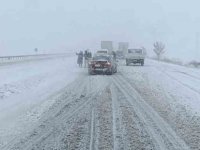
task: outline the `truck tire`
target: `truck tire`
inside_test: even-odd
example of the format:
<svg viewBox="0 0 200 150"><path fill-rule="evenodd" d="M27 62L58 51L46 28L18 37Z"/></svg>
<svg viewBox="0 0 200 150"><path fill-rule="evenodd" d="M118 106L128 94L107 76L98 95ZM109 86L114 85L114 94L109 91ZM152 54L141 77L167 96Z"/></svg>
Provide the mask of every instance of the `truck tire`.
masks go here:
<svg viewBox="0 0 200 150"><path fill-rule="evenodd" d="M128 60L126 58L126 66L130 65L128 64Z"/></svg>
<svg viewBox="0 0 200 150"><path fill-rule="evenodd" d="M141 66L144 66L144 60L141 61Z"/></svg>
<svg viewBox="0 0 200 150"><path fill-rule="evenodd" d="M116 74L117 72L117 66L115 72Z"/></svg>

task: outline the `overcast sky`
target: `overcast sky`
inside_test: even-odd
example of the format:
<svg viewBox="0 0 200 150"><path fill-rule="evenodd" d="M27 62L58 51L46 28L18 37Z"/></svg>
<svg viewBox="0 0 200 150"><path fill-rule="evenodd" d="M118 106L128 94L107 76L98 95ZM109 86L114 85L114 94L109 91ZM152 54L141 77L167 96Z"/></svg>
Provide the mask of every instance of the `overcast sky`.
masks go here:
<svg viewBox="0 0 200 150"><path fill-rule="evenodd" d="M79 50L88 48L93 49L100 49L100 40L110 40L114 41L116 46L119 41L129 42L131 47L145 46L150 54L153 48L152 43L157 40L162 41L166 44L166 56L184 59L189 59L200 58L200 52L196 51L197 33L200 32L200 12L199 8L200 4L200 0L114 0L32 0L0 0L0 55L28 54L33 53L33 49L37 47L40 52L60 52L66 50Z"/></svg>

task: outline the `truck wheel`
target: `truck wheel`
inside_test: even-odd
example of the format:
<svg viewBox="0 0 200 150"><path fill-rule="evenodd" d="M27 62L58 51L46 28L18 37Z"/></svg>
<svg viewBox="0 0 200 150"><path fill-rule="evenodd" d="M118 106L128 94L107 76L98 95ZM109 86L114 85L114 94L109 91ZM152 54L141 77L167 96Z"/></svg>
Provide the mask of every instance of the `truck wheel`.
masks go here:
<svg viewBox="0 0 200 150"><path fill-rule="evenodd" d="M130 65L128 64L128 60L126 58L126 66Z"/></svg>
<svg viewBox="0 0 200 150"><path fill-rule="evenodd" d="M141 65L142 66L144 66L144 60L142 60Z"/></svg>
<svg viewBox="0 0 200 150"><path fill-rule="evenodd" d="M116 74L117 72L117 66L115 72Z"/></svg>

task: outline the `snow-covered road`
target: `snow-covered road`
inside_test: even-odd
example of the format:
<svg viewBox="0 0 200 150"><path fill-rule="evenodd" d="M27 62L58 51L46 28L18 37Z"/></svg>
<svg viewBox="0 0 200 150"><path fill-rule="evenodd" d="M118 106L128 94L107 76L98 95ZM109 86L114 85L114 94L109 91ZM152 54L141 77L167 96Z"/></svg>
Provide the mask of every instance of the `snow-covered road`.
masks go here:
<svg viewBox="0 0 200 150"><path fill-rule="evenodd" d="M159 150L174 150L199 149L200 145L200 92L199 79L200 70L189 68L158 62L151 60L147 60L144 67L138 66L125 66L123 61L120 64L118 73L111 76L103 75L99 75L89 76L86 69L76 67L75 62L75 58L71 57L65 59L40 62L32 64L36 68L28 72L27 78L21 79L14 77L10 85L18 85L17 92L3 93L2 95L0 111L1 113L0 138L1 142L0 149L10 150L49 149L71 149L93 150L97 149L104 150L152 149ZM25 72L28 67L24 63L24 67L15 68ZM3 85L9 81L1 81L2 91L6 91ZM2 73L11 71L5 67L1 69ZM23 89L22 83L27 84L28 88ZM40 71L36 74L37 66ZM6 121L4 126L1 120ZM9 132L16 130L17 133ZM12 121L12 128L6 125L11 125ZM38 83L35 80L41 79ZM17 109L8 108L11 106ZM34 88L36 92L31 92ZM54 65L51 67L46 67L50 65Z"/></svg>

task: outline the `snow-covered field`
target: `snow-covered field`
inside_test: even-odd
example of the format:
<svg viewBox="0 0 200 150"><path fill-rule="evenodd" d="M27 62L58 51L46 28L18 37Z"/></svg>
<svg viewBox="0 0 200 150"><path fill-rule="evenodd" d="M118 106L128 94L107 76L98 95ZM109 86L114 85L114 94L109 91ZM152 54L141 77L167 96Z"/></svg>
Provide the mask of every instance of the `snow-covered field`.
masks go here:
<svg viewBox="0 0 200 150"><path fill-rule="evenodd" d="M107 150L116 149L114 150L140 149L173 150L199 149L200 145L200 87L198 83L200 83L200 70L183 67L151 60L146 60L145 67L137 66L125 66L125 62L120 62L118 73L111 76L103 75L88 76L87 69L77 67L75 56L63 59L56 59L5 66L0 67L0 77L3 79L0 84L1 97L0 106L0 149L26 150L31 149L60 149Z"/></svg>
<svg viewBox="0 0 200 150"><path fill-rule="evenodd" d="M10 141L14 139L21 134L24 134L28 128L32 126L38 120L40 116L51 104L54 100L54 94L58 95L61 90L69 83L73 81L76 78L79 71L76 66L76 62L75 57L64 57L66 58L49 59L34 61L27 61L25 62L0 66L0 129L0 147Z"/></svg>

